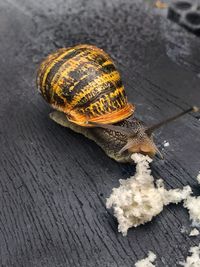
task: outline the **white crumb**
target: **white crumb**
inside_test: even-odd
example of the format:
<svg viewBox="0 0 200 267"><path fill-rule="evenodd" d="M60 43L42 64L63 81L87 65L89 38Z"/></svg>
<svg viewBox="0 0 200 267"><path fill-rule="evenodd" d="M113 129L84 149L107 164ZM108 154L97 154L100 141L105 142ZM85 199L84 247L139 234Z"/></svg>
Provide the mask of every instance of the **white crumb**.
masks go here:
<svg viewBox="0 0 200 267"><path fill-rule="evenodd" d="M193 229L192 229L189 235L190 236L195 236L199 235L199 230L195 228Z"/></svg>
<svg viewBox="0 0 200 267"><path fill-rule="evenodd" d="M156 266L152 263L156 260L156 256L153 252L149 251L148 256L148 257L139 261L135 263L135 267L153 267Z"/></svg>
<svg viewBox="0 0 200 267"><path fill-rule="evenodd" d="M200 227L200 197L188 196L188 197L184 202L184 207L187 208L189 213L190 219L192 221L192 225L195 226ZM200 171L197 177L197 180L200 185Z"/></svg>
<svg viewBox="0 0 200 267"><path fill-rule="evenodd" d="M200 195L199 197L189 196L184 200L184 207L188 209L189 214L190 218L191 221L192 219L192 225L198 227L200 227Z"/></svg>
<svg viewBox="0 0 200 267"><path fill-rule="evenodd" d="M120 186L113 189L111 194L106 203L107 208L113 207L115 217L116 217L119 223L118 227L118 231L121 232L125 237L127 234L127 230L132 227L136 227L147 222L152 220L152 218L160 213L163 209L164 205L168 205L170 203L176 203L176 204L185 199L191 194L191 189L188 185L182 189L176 189L166 190L164 187L163 180L158 180L154 185L154 178L151 174L151 171L149 165L152 160L147 156L135 153L132 156L133 161L137 164L136 167L136 174L132 177L126 180L120 180Z"/></svg>
<svg viewBox="0 0 200 267"><path fill-rule="evenodd" d="M199 174L197 176L197 180L200 185L200 171Z"/></svg>
<svg viewBox="0 0 200 267"><path fill-rule="evenodd" d="M164 144L164 147L168 147L170 145L169 142L168 143L165 139L163 146Z"/></svg>
<svg viewBox="0 0 200 267"><path fill-rule="evenodd" d="M195 227L200 227L200 196L198 197L193 196L189 195L184 201L184 207L187 208L189 213L190 219L192 222L192 226ZM200 182L200 172L197 177L197 180L199 184Z"/></svg>
<svg viewBox="0 0 200 267"><path fill-rule="evenodd" d="M185 267L200 267L200 244L197 246L191 247L189 251L192 255L187 257L186 260L186 262L180 262L179 264Z"/></svg>
<svg viewBox="0 0 200 267"><path fill-rule="evenodd" d="M181 230L179 231L182 233L187 233L188 232L185 226L182 226Z"/></svg>

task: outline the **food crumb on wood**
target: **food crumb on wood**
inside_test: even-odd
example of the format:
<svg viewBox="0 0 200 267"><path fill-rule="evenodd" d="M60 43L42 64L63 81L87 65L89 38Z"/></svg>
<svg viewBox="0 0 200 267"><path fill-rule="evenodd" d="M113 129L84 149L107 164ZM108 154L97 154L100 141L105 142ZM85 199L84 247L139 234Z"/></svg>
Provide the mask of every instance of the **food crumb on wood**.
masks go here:
<svg viewBox="0 0 200 267"><path fill-rule="evenodd" d="M192 226L195 227L200 227L200 196L198 197L193 196L189 195L184 201L184 207L188 210L190 218L190 219L192 222ZM195 236L199 234L199 230L195 228L190 232L190 236ZM200 171L197 177L197 180L200 185Z"/></svg>
<svg viewBox="0 0 200 267"><path fill-rule="evenodd" d="M200 196L198 197L192 196L188 196L186 200L185 198L184 205L184 207L187 208L189 213L190 219L192 221L192 225L198 227L200 227ZM200 185L200 171L199 174L197 176L197 180Z"/></svg>
<svg viewBox="0 0 200 267"><path fill-rule="evenodd" d="M200 227L200 195L199 197L189 196L184 200L184 207L187 208L189 213L190 219L192 221L192 225L198 227Z"/></svg>
<svg viewBox="0 0 200 267"><path fill-rule="evenodd" d="M149 165L153 160L147 156L142 155L135 152L131 157L136 164L136 171L135 175L125 180L119 180L120 184L119 188L114 188L109 198L107 199L106 203L107 209L112 207L114 211L114 215L117 219L119 224L118 227L118 231L122 233L125 237L129 228L138 226L152 220L152 218L160 213L163 209L164 205L168 205L170 203L176 203L176 204L185 199L191 194L191 189L189 186L185 186L182 190L178 189L165 190L163 182L160 178L154 185L154 178L151 174L151 171Z"/></svg>
<svg viewBox="0 0 200 267"><path fill-rule="evenodd" d="M192 229L189 235L190 236L195 236L199 235L199 230L195 228L193 229Z"/></svg>
<svg viewBox="0 0 200 267"><path fill-rule="evenodd" d="M182 233L187 233L188 232L185 226L182 226L181 230L179 231Z"/></svg>
<svg viewBox="0 0 200 267"><path fill-rule="evenodd" d="M138 262L135 263L135 267L152 267L156 266L152 263L156 260L156 256L153 252L149 251L148 256L148 257L138 261Z"/></svg>
<svg viewBox="0 0 200 267"><path fill-rule="evenodd" d="M200 185L200 171L199 174L197 176L197 180Z"/></svg>
<svg viewBox="0 0 200 267"><path fill-rule="evenodd" d="M179 262L179 264L185 267L200 267L200 244L197 246L191 247L189 251L191 254L191 256L189 256L186 258L186 262Z"/></svg>
<svg viewBox="0 0 200 267"><path fill-rule="evenodd" d="M163 145L165 146L163 147L169 147L169 145L170 145L168 141L165 140Z"/></svg>

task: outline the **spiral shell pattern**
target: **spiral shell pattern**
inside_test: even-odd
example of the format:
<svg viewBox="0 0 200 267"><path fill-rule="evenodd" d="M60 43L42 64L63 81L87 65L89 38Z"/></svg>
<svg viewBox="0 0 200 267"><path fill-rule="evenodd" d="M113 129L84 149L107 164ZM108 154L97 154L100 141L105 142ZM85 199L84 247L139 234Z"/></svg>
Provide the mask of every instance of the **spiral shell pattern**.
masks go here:
<svg viewBox="0 0 200 267"><path fill-rule="evenodd" d="M115 66L112 60L103 50L91 45L84 44L68 48L62 48L51 54L42 62L39 68L37 78L37 85L39 90L44 98L51 106L57 110L64 112L69 120L79 125L87 127L92 125L87 124L88 121L107 124L115 123L124 119L133 114L134 110L134 106L127 101L127 97L121 79L120 75Z"/></svg>

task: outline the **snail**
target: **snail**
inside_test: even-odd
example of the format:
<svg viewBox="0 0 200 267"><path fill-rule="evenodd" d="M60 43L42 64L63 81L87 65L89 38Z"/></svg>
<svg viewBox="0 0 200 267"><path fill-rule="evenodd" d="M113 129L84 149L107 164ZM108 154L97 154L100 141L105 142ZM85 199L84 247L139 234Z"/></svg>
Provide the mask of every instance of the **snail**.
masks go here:
<svg viewBox="0 0 200 267"><path fill-rule="evenodd" d="M160 153L153 140L153 131L165 124L189 112L199 110L196 106L184 111L177 115L155 125L148 127L134 116L135 106L128 102L124 87L122 83L120 75L111 57L101 49L93 45L82 44L72 47L59 49L43 60L38 70L37 77L37 87L43 98L56 110L50 113L50 118L57 123L74 131L81 134L94 141L105 151L108 156L119 162L131 162L131 153L138 152L152 157L156 154Z"/></svg>

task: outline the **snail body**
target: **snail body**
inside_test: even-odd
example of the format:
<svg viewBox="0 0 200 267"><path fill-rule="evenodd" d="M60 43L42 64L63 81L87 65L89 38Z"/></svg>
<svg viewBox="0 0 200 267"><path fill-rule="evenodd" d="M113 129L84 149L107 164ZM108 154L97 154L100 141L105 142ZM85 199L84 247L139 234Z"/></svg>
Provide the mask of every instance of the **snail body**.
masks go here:
<svg viewBox="0 0 200 267"><path fill-rule="evenodd" d="M127 162L132 161L130 157L132 153L137 152L148 155L152 157L159 152L153 141L152 133L157 128L191 111L198 111L199 109L195 108L191 108L163 122L147 128L144 123L135 118L134 114L135 106L128 102L124 87L122 83L120 75L112 59L103 50L91 45L83 44L72 47L60 49L48 56L40 65L37 76L37 86L39 91L45 100L56 110L50 114L50 118L59 124L79 133L96 142L106 153L110 157L119 162Z"/></svg>
<svg viewBox="0 0 200 267"><path fill-rule="evenodd" d="M68 128L75 132L83 135L87 138L94 141L98 145L99 145L106 154L111 158L118 162L125 163L132 162L131 157L132 153L138 152L152 156L156 153L156 148L151 137L148 137L145 132L146 127L142 122L132 116L122 121L115 124L120 127L124 127L124 129L128 129L137 134L139 130L140 136L134 137L135 146L130 147L133 149L126 150L121 153L120 154L120 150L125 147L128 142L128 138L127 134L120 132L116 130L106 129L98 127L89 127L87 128L73 123L68 120L63 112L53 111L50 115L51 119L60 125Z"/></svg>

